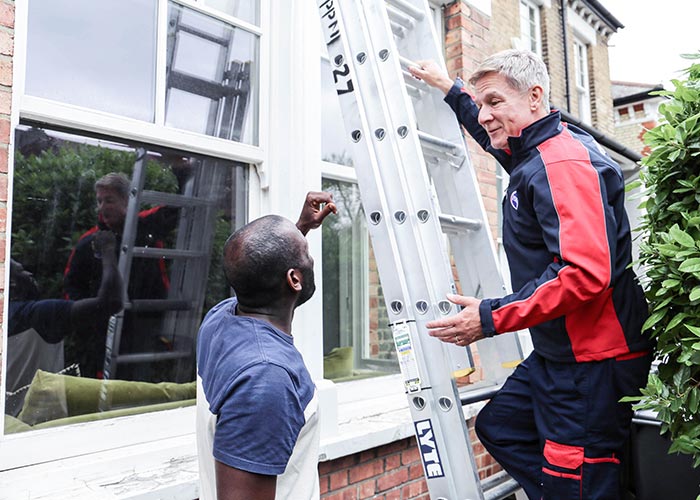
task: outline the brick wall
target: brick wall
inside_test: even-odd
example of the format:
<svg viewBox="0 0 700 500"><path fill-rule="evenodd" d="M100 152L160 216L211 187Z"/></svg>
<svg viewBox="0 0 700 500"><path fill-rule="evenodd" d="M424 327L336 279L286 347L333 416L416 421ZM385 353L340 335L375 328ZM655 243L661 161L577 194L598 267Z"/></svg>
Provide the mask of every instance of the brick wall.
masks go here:
<svg viewBox="0 0 700 500"><path fill-rule="evenodd" d="M474 71L480 62L499 49L494 49L492 32L497 28L504 30L503 26L493 24L508 16L495 16L494 20L462 0L457 0L445 7L444 16L446 37L445 42L445 50L446 64L448 71L453 78L458 76L467 79ZM486 153L467 134L467 143L471 160L477 174L486 211L493 235L498 234L498 207L500 196L496 188L496 179L497 165L491 156ZM496 9L515 9L517 16L518 0L494 0L493 12L502 12ZM506 7L497 6L499 3L513 4ZM510 22L510 30L515 29Z"/></svg>
<svg viewBox="0 0 700 500"><path fill-rule="evenodd" d="M0 248L5 248L5 235L7 219L8 179L8 148L10 140L10 118L12 94L12 80L14 37L14 1L0 0ZM4 251L0 256L0 271L4 277ZM0 300L4 297L4 280L0 280ZM3 301L0 301L0 322L4 321ZM0 342L0 358L2 355L2 342Z"/></svg>
<svg viewBox="0 0 700 500"><path fill-rule="evenodd" d="M384 446L319 464L321 500L356 500L365 499L388 500L430 500L420 457L415 438L411 437ZM476 437L473 427L475 418L468 420L469 433L474 447L475 458L481 479L502 470L492 457L487 453Z"/></svg>

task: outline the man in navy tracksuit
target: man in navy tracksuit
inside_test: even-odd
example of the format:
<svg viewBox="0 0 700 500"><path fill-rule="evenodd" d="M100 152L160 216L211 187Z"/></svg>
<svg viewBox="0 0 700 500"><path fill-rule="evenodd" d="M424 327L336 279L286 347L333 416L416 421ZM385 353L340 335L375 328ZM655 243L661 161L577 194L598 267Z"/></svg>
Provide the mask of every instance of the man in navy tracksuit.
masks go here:
<svg viewBox="0 0 700 500"><path fill-rule="evenodd" d="M424 61L410 72L446 93L446 100L470 134L500 162L511 178L503 203L503 240L510 268L514 293L500 298L448 297L464 309L457 315L427 324L433 336L463 346L487 336L529 328L535 349L479 414L475 429L486 448L521 485L530 499L620 499L620 461L632 416L630 405L619 403L620 397L636 394L645 384L652 357L652 341L640 331L648 311L643 292L631 268L631 232L624 206L624 180L620 169L586 132L562 124L560 113L549 111L549 80L544 62L531 52L508 50L487 58L470 79L476 93L471 97L460 80L453 82L434 62Z"/></svg>

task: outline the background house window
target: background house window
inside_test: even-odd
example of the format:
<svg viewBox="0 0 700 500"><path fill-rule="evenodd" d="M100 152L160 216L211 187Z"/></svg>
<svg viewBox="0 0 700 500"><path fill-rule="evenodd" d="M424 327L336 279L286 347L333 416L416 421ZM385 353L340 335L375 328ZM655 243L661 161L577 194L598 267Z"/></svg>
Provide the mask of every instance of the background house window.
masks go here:
<svg viewBox="0 0 700 500"><path fill-rule="evenodd" d="M159 12L156 0L106 0L99 2L84 0L34 0L29 3L25 92L29 95L162 125L254 145L258 145L259 55L260 31L254 27L234 26L230 15L241 14L250 22L258 22L259 2L226 0L211 2L213 7L225 8L228 16L216 17L173 2L168 3L167 12ZM159 45L160 33L167 33Z"/></svg>
<svg viewBox="0 0 700 500"><path fill-rule="evenodd" d="M590 90L588 63L588 54L587 45L582 41L578 39L574 39L574 60L576 88L578 99L578 116L581 121L588 124L591 124L591 113Z"/></svg>
<svg viewBox="0 0 700 500"><path fill-rule="evenodd" d="M540 12L539 6L529 0L520 0L520 22L521 42L524 48L533 52L541 56L542 52L541 31Z"/></svg>

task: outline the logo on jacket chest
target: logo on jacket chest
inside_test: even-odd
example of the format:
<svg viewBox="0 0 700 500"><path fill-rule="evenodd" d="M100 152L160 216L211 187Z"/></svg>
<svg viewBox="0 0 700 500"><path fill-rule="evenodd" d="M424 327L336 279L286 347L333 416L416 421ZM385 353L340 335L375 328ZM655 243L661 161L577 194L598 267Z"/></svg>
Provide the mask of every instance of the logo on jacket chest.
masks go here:
<svg viewBox="0 0 700 500"><path fill-rule="evenodd" d="M511 206L516 210L518 210L519 204L518 194L517 191L513 191L510 196L509 199Z"/></svg>

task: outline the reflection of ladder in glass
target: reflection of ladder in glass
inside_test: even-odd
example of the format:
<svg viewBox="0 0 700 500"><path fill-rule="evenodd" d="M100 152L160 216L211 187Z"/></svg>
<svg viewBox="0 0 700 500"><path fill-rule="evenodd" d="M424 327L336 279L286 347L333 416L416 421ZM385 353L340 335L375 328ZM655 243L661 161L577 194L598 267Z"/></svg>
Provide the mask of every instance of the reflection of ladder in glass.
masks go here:
<svg viewBox="0 0 700 500"><path fill-rule="evenodd" d="M443 233L447 234L464 295L500 297L505 291L479 190L458 123L440 93L411 78L405 68L410 61L424 59L441 60L427 0L364 0L316 0L347 133L353 144L352 154L400 364L431 499L500 499L516 490L518 485L504 474L480 483L460 401L498 386L523 357L515 334L500 335L477 343L485 380L458 393L455 377L471 371L471 351L443 343L427 335L425 324L430 320L458 312L444 297L456 289Z"/></svg>
<svg viewBox="0 0 700 500"><path fill-rule="evenodd" d="M229 61L231 51L234 41L236 29L224 29L221 35L213 34L182 20L184 10L173 8L169 22L169 36L174 38L170 46L167 82L168 87L208 98L211 102L205 134L240 142L250 91L250 62ZM196 37L220 47L216 73L212 80L189 74L178 70L175 60L179 38L183 34Z"/></svg>
<svg viewBox="0 0 700 500"><path fill-rule="evenodd" d="M120 250L119 269L124 281L124 293L127 293L134 258L147 259L170 260L168 296L164 298L145 298L132 299L125 297L125 310L111 318L107 335L104 378L117 378L119 365L152 363L167 360L177 360L176 368L171 375L177 382L191 380L194 357L195 336L204 300L216 214L216 202L213 198L222 182L223 169L214 165L207 165L208 159L192 166L191 178L186 182L182 194L178 194L144 190L146 171L146 151L139 148L132 177L129 201ZM176 241L173 248L147 247L136 246L139 218L142 206L153 204L179 209ZM125 313L135 316L144 313L162 313L158 332L132 331L129 335L160 336L163 341L164 350L154 351L120 353Z"/></svg>

